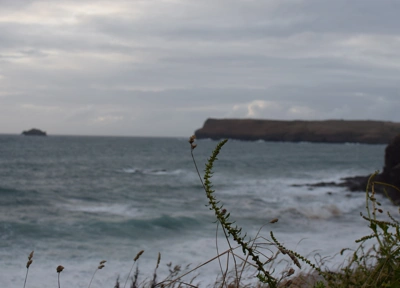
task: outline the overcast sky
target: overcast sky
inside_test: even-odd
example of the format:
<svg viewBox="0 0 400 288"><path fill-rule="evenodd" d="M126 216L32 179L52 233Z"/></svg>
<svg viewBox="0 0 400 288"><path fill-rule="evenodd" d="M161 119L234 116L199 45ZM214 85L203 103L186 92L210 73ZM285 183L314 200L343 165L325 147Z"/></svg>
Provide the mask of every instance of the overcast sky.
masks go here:
<svg viewBox="0 0 400 288"><path fill-rule="evenodd" d="M81 135L188 136L202 126L207 117L220 118L303 119L373 119L400 122L400 1L380 0L290 0L115 0L111 1L85 0L0 0L0 133L18 133L34 127L42 129L51 134Z"/></svg>

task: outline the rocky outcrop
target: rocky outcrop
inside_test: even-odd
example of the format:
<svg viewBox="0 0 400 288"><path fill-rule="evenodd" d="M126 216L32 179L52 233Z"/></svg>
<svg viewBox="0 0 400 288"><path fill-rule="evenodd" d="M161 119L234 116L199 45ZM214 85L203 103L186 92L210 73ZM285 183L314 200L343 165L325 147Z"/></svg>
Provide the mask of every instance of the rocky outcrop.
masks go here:
<svg viewBox="0 0 400 288"><path fill-rule="evenodd" d="M384 167L383 172L375 176L374 181L386 183L394 186L400 188L400 134L395 137L392 140L388 145L385 150L385 163ZM314 187L346 187L350 191L361 191L365 192L367 185L369 179L371 175L366 176L360 176L343 178L340 183L332 182L322 182L311 184L304 185L311 189ZM387 186L379 185L375 186L375 191L379 193L385 193L384 188L388 196L392 199L395 204L400 205L400 191L394 188ZM298 184L293 186L299 186Z"/></svg>
<svg viewBox="0 0 400 288"><path fill-rule="evenodd" d="M23 131L22 134L22 135L31 136L47 136L47 133L38 129L32 128L34 129L31 129L27 131Z"/></svg>
<svg viewBox="0 0 400 288"><path fill-rule="evenodd" d="M207 119L202 128L195 131L195 135L199 139L205 138L218 139L226 138L242 140L263 140L267 141L312 142L341 143L351 142L356 143L381 144L386 144L394 137L400 133L400 123L378 121L362 120L336 120L314 121L302 121L298 120L292 121L262 120L248 119Z"/></svg>
<svg viewBox="0 0 400 288"><path fill-rule="evenodd" d="M385 165L382 173L378 175L376 180L382 182L390 184L396 187L400 188L400 135L397 135L388 145L385 150ZM389 187L385 187L388 194L397 204L400 204L400 192L393 188Z"/></svg>

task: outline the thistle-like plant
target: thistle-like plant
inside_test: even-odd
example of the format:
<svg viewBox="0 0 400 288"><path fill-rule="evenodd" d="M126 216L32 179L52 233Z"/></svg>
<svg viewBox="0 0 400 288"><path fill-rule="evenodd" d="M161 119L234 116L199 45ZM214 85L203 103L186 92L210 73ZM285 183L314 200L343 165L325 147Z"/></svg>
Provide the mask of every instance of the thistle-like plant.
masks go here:
<svg viewBox="0 0 400 288"><path fill-rule="evenodd" d="M255 263L258 273L257 277L261 282L269 284L270 287L277 287L277 281L269 272L264 269L264 263L262 263L256 250L250 243L251 242L246 240L246 234L242 236L242 229L233 223L236 223L230 219L230 214L217 199L214 194L215 190L212 189L213 186L211 180L213 173L212 169L219 153L228 140L226 139L218 143L218 144L212 153L205 166L205 173L203 179L201 177L192 151L198 146L194 143L195 137L194 135L189 138L189 142L191 146L191 155L197 172L208 199L208 203L209 209L214 211L216 219L221 225L226 233L226 237L229 243L228 237L231 236L236 243L242 248L243 253L248 255L251 260Z"/></svg>

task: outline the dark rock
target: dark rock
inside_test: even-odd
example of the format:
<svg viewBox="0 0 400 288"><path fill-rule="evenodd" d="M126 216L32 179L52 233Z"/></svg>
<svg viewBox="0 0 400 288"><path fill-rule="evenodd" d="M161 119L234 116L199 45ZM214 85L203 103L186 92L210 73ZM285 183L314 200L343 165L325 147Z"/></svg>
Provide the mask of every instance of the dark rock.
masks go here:
<svg viewBox="0 0 400 288"><path fill-rule="evenodd" d="M23 131L22 134L22 135L31 136L47 136L46 132L42 131L38 129L32 128L34 129L31 129L27 131Z"/></svg>
<svg viewBox="0 0 400 288"><path fill-rule="evenodd" d="M400 135L398 135L389 143L385 150L385 165L382 173L376 175L372 181L384 183L400 188ZM366 176L359 176L342 178L340 182L321 182L303 185L295 184L294 187L305 186L310 188L315 187L344 187L353 192L360 191L365 192L371 175ZM387 194L395 204L400 205L400 191L389 186L380 185L376 182L375 189L377 193L385 194L385 189Z"/></svg>
<svg viewBox="0 0 400 288"><path fill-rule="evenodd" d="M366 176L358 176L342 178L341 181L338 185L342 187L346 187L348 190L353 192L358 191L366 191L367 184L369 179L370 175Z"/></svg>
<svg viewBox="0 0 400 288"><path fill-rule="evenodd" d="M385 150L385 165L382 173L378 175L375 180L381 182L387 183L399 188L400 186L400 135L397 135L388 145ZM400 192L395 189L391 187L385 187L386 191L390 198L398 204L400 204ZM380 190L383 190L383 185Z"/></svg>
<svg viewBox="0 0 400 288"><path fill-rule="evenodd" d="M204 138L219 139L225 138L254 141L255 140L276 141L299 142L303 141L310 142L343 143L349 142L356 143L381 144L386 144L394 137L400 133L400 123L378 121L362 120L356 120L352 121L342 120L308 121L300 121L298 120L292 121L260 120L252 119L207 119L202 128L195 131L196 137L200 139Z"/></svg>

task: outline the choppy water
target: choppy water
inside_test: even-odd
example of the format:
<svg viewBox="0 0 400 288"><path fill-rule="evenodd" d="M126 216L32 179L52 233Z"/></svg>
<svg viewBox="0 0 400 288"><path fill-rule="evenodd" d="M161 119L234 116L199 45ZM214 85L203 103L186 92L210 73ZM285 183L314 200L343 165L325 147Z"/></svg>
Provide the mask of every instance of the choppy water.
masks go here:
<svg viewBox="0 0 400 288"><path fill-rule="evenodd" d="M55 287L57 283L56 267L62 264L65 268L61 275L63 287L87 287L91 276L100 260L107 259L106 267L98 272L91 287L113 287L118 274L124 281L134 257L141 249L146 250L139 262L141 280L152 275L159 251L162 256L159 279L167 273L166 263L181 264L199 264L215 256L215 225L212 213L205 205L207 201L191 160L188 139L167 138L69 137L53 136L45 137L29 137L0 135L0 287L23 287L27 257L31 250L35 250L34 261L30 268L27 287ZM279 223L266 226L262 233L267 237L270 229L274 231L279 239L291 248L306 255L316 251L324 255L333 255L345 247L355 247L354 239L369 233L366 223L359 217L359 212L364 210L366 196L362 193L349 193L340 188L321 188L293 187L292 184L334 181L346 176L366 175L382 168L385 145L249 142L229 141L223 149L214 170L213 181L217 196L248 235L254 236L260 227L279 216ZM201 169L217 142L203 139L194 152ZM205 266L200 272L199 281L212 282L218 271L216 263ZM219 243L221 251L226 247L221 237Z"/></svg>

